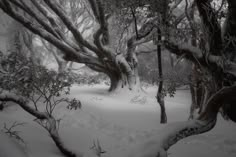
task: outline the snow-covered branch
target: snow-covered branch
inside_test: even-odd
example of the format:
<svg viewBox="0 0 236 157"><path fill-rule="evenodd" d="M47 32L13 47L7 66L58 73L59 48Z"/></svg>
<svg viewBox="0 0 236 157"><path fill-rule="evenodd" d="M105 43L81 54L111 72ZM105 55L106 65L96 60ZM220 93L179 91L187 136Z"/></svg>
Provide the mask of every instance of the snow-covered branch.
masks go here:
<svg viewBox="0 0 236 157"><path fill-rule="evenodd" d="M219 110L224 104L236 102L236 99L234 95L236 91L236 85L229 87L225 87L220 90L213 95L209 100L207 103L205 111L200 115L198 119L194 120L190 120L185 122L177 122L168 124L164 129L160 131L160 133L151 139L147 140L149 141L140 146L146 148L148 146L145 151L141 153L142 154L138 157L150 156L163 157L167 157L167 152L170 147L179 141L189 136L200 134L206 132L210 130L215 126L216 122L216 117ZM153 154L153 150L157 150L155 154ZM142 150L143 148L138 148Z"/></svg>
<svg viewBox="0 0 236 157"><path fill-rule="evenodd" d="M32 107L28 105L28 101L25 97L19 96L11 92L5 90L1 90L0 96L0 100L3 101L11 101L16 103L17 104L23 109L27 112L31 114L39 119L45 119L47 118L47 114L45 113L40 112L36 110Z"/></svg>
<svg viewBox="0 0 236 157"><path fill-rule="evenodd" d="M17 95L9 91L3 90L1 90L0 96L0 100L3 101L10 101L14 102L27 112L31 114L32 116L36 117L36 122L37 122L47 130L55 143L60 151L66 156L69 157L76 157L76 155L67 148L64 146L63 142L60 137L58 131L58 122L50 113L42 112L39 111L35 108L31 107L28 103L29 102L27 98L21 96L17 96Z"/></svg>
<svg viewBox="0 0 236 157"><path fill-rule="evenodd" d="M52 2L51 0L44 0L44 1L48 6L51 10L52 9L55 13L63 22L71 32L78 43L79 44L86 47L87 48L95 52L98 51L97 48L92 45L86 40L85 40L80 32L74 25L71 21L61 9L57 2L55 1Z"/></svg>
<svg viewBox="0 0 236 157"><path fill-rule="evenodd" d="M7 14L12 17L23 25L28 29L34 33L38 35L60 49L64 56L64 60L88 64L92 64L95 66L99 66L100 68L104 68L103 62L102 64L97 57L90 54L86 54L86 51L83 52L79 49L85 47L96 53L99 50L84 39L77 28L73 24L70 20L60 8L57 3L58 2L53 2L45 0L45 2L49 8L53 10L56 14L63 22L66 26L72 33L79 44L77 45L69 41L60 30L52 26L58 26L57 21L49 14L47 9L36 1L32 0L32 5L37 8L40 13L43 14L49 22L45 22L42 16L37 15L27 4L24 5L15 0L5 1L7 0L0 0L0 8ZM18 10L14 9L15 6L23 11L30 17L33 19L28 18L22 15Z"/></svg>
<svg viewBox="0 0 236 157"><path fill-rule="evenodd" d="M224 73L228 73L236 77L236 63L233 62L229 60L225 60L223 57L214 55L206 55L199 49L198 48L188 44L182 43L184 44L175 44L174 42L166 41L165 40L164 44L167 49L172 53L178 56L183 56L187 59L206 68L212 67L215 67L222 70ZM210 65L211 65L213 66L209 66Z"/></svg>

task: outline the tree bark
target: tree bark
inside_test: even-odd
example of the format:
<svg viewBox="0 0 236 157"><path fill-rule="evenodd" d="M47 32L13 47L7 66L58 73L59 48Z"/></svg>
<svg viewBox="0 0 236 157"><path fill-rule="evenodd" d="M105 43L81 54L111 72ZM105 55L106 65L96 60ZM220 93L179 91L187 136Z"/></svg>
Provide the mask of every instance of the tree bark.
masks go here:
<svg viewBox="0 0 236 157"><path fill-rule="evenodd" d="M122 80L122 75L121 77L118 73L118 75L114 74L110 74L108 75L110 79L110 86L109 90L110 92L115 91L117 91L120 87L121 89L123 85L128 84L126 82Z"/></svg>

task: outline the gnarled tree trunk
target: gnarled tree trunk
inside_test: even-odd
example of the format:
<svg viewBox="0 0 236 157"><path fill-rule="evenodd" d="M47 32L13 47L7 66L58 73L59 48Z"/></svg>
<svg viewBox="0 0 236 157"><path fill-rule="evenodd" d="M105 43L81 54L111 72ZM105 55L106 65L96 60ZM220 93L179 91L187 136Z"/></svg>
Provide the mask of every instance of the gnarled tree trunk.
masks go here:
<svg viewBox="0 0 236 157"><path fill-rule="evenodd" d="M137 78L137 76L133 75L134 76L130 76L128 75L123 73L117 72L118 73L109 74L110 82L109 92L110 91L118 91L123 89L127 89L132 90L138 89L139 83L135 83L135 81ZM132 80L132 82L127 81L129 80Z"/></svg>
<svg viewBox="0 0 236 157"><path fill-rule="evenodd" d="M121 53L119 57L118 55L116 58L116 69L114 69L114 68L108 71L107 74L109 76L110 80L110 86L109 91L117 91L121 89L126 89L135 91L139 91L140 89L140 82L138 74L138 71L137 62L134 63L130 62L127 61Z"/></svg>

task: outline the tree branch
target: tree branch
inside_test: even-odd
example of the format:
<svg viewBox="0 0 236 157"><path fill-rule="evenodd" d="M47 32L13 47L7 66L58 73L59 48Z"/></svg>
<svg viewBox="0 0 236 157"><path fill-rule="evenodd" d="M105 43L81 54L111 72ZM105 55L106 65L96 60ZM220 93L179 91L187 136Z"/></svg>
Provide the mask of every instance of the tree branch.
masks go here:
<svg viewBox="0 0 236 157"><path fill-rule="evenodd" d="M45 21L44 19L43 19L34 12L24 1L21 1L22 4L21 5L18 1L14 0L10 0L11 4L12 3L24 11L30 16L34 18L38 23L42 25L45 29L46 30L53 35L58 38L59 38L58 34L52 29L52 26L48 25ZM39 11L41 11L40 9Z"/></svg>
<svg viewBox="0 0 236 157"><path fill-rule="evenodd" d="M28 105L28 100L25 98L12 93L12 92L7 91L3 90L1 90L0 96L0 100L3 101L11 101L16 103L17 104L26 111L39 119L41 119L42 120L47 118L48 117L46 113L43 113L36 110Z"/></svg>
<svg viewBox="0 0 236 157"><path fill-rule="evenodd" d="M186 44L182 44L178 45L173 43L174 42L166 41L164 43L165 47L169 50L169 52L178 56L183 56L183 54L185 58L197 64L199 64L205 68L207 69L210 67L214 67L218 69L221 69L222 72L227 73L231 75L233 75L234 78L236 78L236 63L233 62L229 60L225 60L224 58L220 56L212 55L205 56L204 53L201 52L201 50L193 46Z"/></svg>
<svg viewBox="0 0 236 157"><path fill-rule="evenodd" d="M210 48L209 51L210 52L214 55L221 55L222 46L221 29L221 28L213 9L211 6L210 1L212 0L195 0L199 13L203 23L205 29L206 29L204 33L208 34L207 35L207 40L208 38Z"/></svg>
<svg viewBox="0 0 236 157"><path fill-rule="evenodd" d="M65 60L77 62L82 63L88 64L86 63L93 64L94 64L100 67L104 67L102 63L97 58L90 55L85 54L81 54L72 47L71 47L65 43L66 42L61 41L52 35L47 32L43 29L34 24L18 13L14 12L10 4L6 0L2 0L1 2L0 0L0 8L7 14L19 22L23 25L28 29L34 33L38 35L46 40L51 43L63 52Z"/></svg>
<svg viewBox="0 0 236 157"><path fill-rule="evenodd" d="M67 40L67 38L65 36L65 32L61 32L63 31L61 30L59 25L55 19L44 6L39 4L38 1L34 0L31 0L31 1L36 8L40 11L49 22L51 25L49 26L57 36L59 40L60 39L62 40L70 46L77 50L78 52L80 48L75 44ZM39 22L45 21L42 19ZM31 12L34 13L33 9Z"/></svg>
<svg viewBox="0 0 236 157"><path fill-rule="evenodd" d="M84 46L92 51L96 52L98 51L97 48L92 45L87 41L85 40L79 31L73 24L70 20L65 14L63 11L62 12L56 1L52 2L51 0L44 0L44 1L49 7L51 9L55 12L58 17L60 17L60 18L67 27L70 30L78 44Z"/></svg>
<svg viewBox="0 0 236 157"><path fill-rule="evenodd" d="M0 96L0 100L3 101L11 101L16 103L17 104L24 110L32 115L37 118L37 122L46 129L49 133L54 142L58 148L65 156L70 157L76 157L76 155L64 146L64 145L58 133L58 129L57 122L53 116L46 113L41 112L29 106L26 98L19 96L4 90L2 90ZM44 125L44 123L46 120L46 125Z"/></svg>
<svg viewBox="0 0 236 157"><path fill-rule="evenodd" d="M194 120L191 120L183 122L177 122L169 124L162 130L161 130L159 134L153 137L142 144L140 145L139 150L139 151L145 149L141 154L140 157L152 156L161 157L167 157L167 152L170 147L179 141L187 137L194 135L201 134L210 130L215 126L217 118L217 114L220 108L221 107L225 104L229 103L233 106L236 101L236 97L234 96L236 91L236 85L231 86L223 88L214 94L208 101L206 106L207 106L205 111L200 115L198 119ZM158 150L154 153L155 151L153 150Z"/></svg>

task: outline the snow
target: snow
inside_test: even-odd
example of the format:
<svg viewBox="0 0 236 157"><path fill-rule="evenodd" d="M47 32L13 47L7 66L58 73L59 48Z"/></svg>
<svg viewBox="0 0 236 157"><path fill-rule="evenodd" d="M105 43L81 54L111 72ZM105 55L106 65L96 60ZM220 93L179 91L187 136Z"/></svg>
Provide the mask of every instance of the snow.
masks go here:
<svg viewBox="0 0 236 157"><path fill-rule="evenodd" d="M160 119L160 110L155 98L156 91L157 87L148 87L145 93L132 93L128 91L112 94L107 92L108 87L104 85L84 86L72 86L70 97L75 97L81 100L82 104L82 110L68 111L65 104L58 106L55 116L61 118L60 133L61 137L67 146L78 154L82 152L85 157L96 157L95 152L90 149L93 145L93 141L98 139L102 147L106 152L102 157L142 157L146 154L150 157L150 155L155 153L158 136L165 125L159 123ZM208 156L221 157L223 156L232 157L236 156L236 125L232 122L223 120L219 115L216 127L210 132L200 135L187 138L179 142L168 151L170 157L210 157ZM63 156L59 151L44 129L32 120L35 118L30 115L17 106L12 105L0 113L0 128L3 128L4 123L10 124L15 121L22 122L26 122L27 124L17 128L26 144L26 149L30 157L40 157L44 156L59 157ZM183 121L187 120L189 112L190 95L188 90L178 90L174 98L166 98L166 107L169 124L176 121ZM24 149L15 142L5 136L1 132L0 137L0 157L21 157L20 153L24 154ZM17 153L17 155L8 154L8 156L2 154L5 153Z"/></svg>

